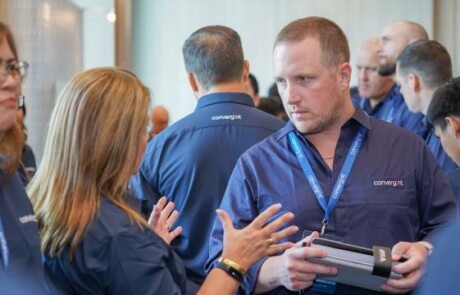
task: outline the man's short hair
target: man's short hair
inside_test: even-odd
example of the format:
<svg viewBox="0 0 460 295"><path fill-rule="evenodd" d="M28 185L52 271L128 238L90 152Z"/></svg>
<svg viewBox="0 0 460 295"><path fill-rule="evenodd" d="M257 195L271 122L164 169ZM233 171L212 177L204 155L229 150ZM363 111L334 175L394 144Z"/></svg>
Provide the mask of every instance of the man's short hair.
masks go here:
<svg viewBox="0 0 460 295"><path fill-rule="evenodd" d="M425 85L430 88L437 88L452 79L452 64L450 56L445 47L436 41L432 40L420 40L408 45L401 53L397 59L398 68L401 76L406 77L411 72L415 72L422 80Z"/></svg>
<svg viewBox="0 0 460 295"><path fill-rule="evenodd" d="M207 90L213 85L224 82L238 81L242 78L244 61L243 51L240 36L233 29L223 26L208 26L199 29L192 34L185 42L182 49L186 70L194 74L199 84Z"/></svg>
<svg viewBox="0 0 460 295"><path fill-rule="evenodd" d="M341 28L336 24L330 20L322 17L306 17L308 18L299 19L290 23L282 29L276 38L274 47L280 44L284 43L299 42L308 37L317 38L319 41L322 52L321 57L322 64L326 66L335 67L345 62L350 62L350 52L347 39Z"/></svg>
<svg viewBox="0 0 460 295"><path fill-rule="evenodd" d="M445 120L446 117L451 116L460 117L460 77L457 77L446 84L440 87L436 90L434 94L431 102L428 108L426 117L429 124L440 127L443 131L446 128L447 124Z"/></svg>

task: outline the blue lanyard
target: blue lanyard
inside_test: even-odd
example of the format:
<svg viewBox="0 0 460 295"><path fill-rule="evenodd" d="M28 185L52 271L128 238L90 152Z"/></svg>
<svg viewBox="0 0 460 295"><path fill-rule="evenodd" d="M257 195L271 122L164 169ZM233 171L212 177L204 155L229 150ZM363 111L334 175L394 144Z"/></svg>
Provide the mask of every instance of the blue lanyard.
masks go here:
<svg viewBox="0 0 460 295"><path fill-rule="evenodd" d="M348 153L341 171L331 194L328 204L326 202L324 194L303 150L301 148L300 143L294 131L289 132L289 139L291 147L295 154L306 178L318 202L324 211L325 213L323 220L323 225L321 231L322 236L329 221L330 214L334 209L338 202L342 194L343 189L363 141L363 139L366 133L366 129L362 126L360 126L348 152Z"/></svg>

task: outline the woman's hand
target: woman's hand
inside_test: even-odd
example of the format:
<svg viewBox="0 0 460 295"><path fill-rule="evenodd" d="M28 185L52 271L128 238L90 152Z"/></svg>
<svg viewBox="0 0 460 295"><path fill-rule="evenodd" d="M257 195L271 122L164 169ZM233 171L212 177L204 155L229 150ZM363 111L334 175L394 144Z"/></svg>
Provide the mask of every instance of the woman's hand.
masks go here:
<svg viewBox="0 0 460 295"><path fill-rule="evenodd" d="M167 199L163 196L157 203L154 207L149 218L148 223L154 232L160 236L168 245L182 232L182 227L180 226L171 231L173 225L177 219L179 215L178 211L174 209L174 203L172 202L167 203Z"/></svg>
<svg viewBox="0 0 460 295"><path fill-rule="evenodd" d="M263 257L273 255L276 253L281 252L293 246L295 243L287 242L278 244L279 241L298 231L298 226L290 226L280 231L274 232L294 218L294 214L290 212L286 213L266 225L267 220L281 209L281 204L276 204L269 207L263 212L247 226L240 230L234 229L230 216L224 211L220 209L215 210L222 223L224 233L223 244L224 242L222 257L229 259L239 264L245 270Z"/></svg>

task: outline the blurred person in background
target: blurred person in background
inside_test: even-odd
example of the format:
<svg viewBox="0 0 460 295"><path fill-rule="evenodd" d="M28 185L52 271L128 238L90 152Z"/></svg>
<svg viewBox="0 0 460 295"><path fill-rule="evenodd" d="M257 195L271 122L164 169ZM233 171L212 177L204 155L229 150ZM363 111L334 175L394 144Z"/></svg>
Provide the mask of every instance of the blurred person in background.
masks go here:
<svg viewBox="0 0 460 295"><path fill-rule="evenodd" d="M169 113L165 107L161 106L157 106L152 109L151 123L152 121L152 129L150 134L150 138L152 138L168 127L169 123Z"/></svg>

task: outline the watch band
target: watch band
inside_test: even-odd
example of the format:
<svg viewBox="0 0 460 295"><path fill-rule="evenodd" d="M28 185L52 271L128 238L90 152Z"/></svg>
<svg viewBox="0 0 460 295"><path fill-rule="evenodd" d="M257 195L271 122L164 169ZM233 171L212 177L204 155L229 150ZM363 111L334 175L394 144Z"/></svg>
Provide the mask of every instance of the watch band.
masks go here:
<svg viewBox="0 0 460 295"><path fill-rule="evenodd" d="M237 281L242 282L246 273L239 265L232 261L221 257L217 260L217 263L215 267L225 271L228 274Z"/></svg>
<svg viewBox="0 0 460 295"><path fill-rule="evenodd" d="M434 248L432 244L428 242L424 241L419 241L419 243L425 247L427 249L428 255L429 257L433 252Z"/></svg>

